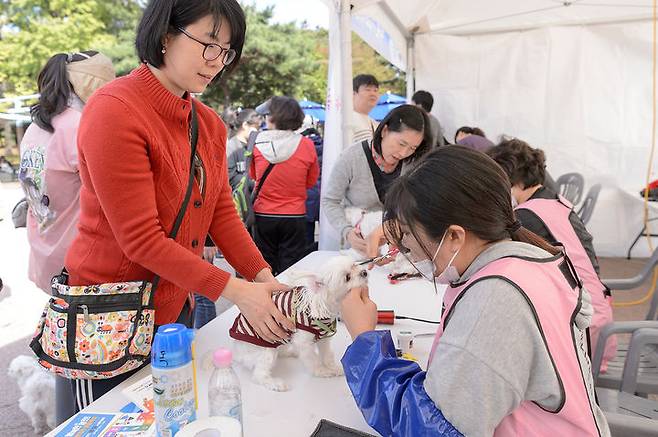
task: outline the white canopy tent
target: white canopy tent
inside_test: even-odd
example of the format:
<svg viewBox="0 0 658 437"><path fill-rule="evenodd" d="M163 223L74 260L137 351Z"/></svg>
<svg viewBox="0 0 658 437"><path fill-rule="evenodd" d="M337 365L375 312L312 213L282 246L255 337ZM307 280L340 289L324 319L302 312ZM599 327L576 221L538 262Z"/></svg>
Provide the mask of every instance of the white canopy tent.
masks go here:
<svg viewBox="0 0 658 437"><path fill-rule="evenodd" d="M330 77L323 175L328 178L334 162L347 141L342 137L343 118L351 107L351 55L349 51L350 31L354 30L391 62L407 72L408 94L419 88L430 91L435 97L433 112L441 122L449 139L461 125L479 126L494 141L502 134L518 137L546 151L548 170L555 177L572 170L584 175L587 189L597 182L604 186L589 226L599 255L623 256L643 224L642 201L638 193L645 183L651 145L652 113L652 27L653 5L651 0L528 0L521 2L509 0L351 0L325 0L330 10ZM320 245L325 248L337 247L338 240L329 223L321 221ZM637 256L648 254L647 244L641 241L632 253Z"/></svg>

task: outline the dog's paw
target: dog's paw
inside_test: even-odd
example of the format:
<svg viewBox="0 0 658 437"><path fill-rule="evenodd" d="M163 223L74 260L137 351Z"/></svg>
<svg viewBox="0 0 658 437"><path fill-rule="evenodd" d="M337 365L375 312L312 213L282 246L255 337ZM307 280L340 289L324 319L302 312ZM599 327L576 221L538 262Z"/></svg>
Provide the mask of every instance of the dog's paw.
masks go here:
<svg viewBox="0 0 658 437"><path fill-rule="evenodd" d="M317 377L325 377L323 378L342 376L344 373L343 369L338 366L334 365L332 366L321 366L314 369L313 375Z"/></svg>
<svg viewBox="0 0 658 437"><path fill-rule="evenodd" d="M263 385L267 388L273 391L281 392L288 391L289 389L288 385L281 379L277 378L273 378L268 381L263 382Z"/></svg>

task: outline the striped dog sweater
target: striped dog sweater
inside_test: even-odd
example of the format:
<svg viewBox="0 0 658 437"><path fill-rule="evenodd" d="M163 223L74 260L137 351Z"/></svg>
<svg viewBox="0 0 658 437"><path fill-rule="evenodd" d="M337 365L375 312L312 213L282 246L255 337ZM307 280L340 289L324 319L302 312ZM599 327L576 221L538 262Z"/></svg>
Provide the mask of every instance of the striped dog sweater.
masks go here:
<svg viewBox="0 0 658 437"><path fill-rule="evenodd" d="M315 341L333 336L336 332L336 328L337 322L335 318L315 319L311 318L308 310L302 311L299 307L300 294L303 290L303 287L296 287L288 291L277 293L272 296L273 301L277 308L289 319L295 323L297 329L302 329L315 335ZM258 335L244 316L240 313L236 318L229 332L230 336L234 339L251 343L258 346L276 348L283 343L269 343Z"/></svg>

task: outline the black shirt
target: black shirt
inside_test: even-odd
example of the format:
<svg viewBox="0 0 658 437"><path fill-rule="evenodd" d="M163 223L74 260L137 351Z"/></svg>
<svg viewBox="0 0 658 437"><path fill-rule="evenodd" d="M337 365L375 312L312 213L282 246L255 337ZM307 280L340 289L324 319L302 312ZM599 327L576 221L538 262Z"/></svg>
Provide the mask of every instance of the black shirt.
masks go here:
<svg viewBox="0 0 658 437"><path fill-rule="evenodd" d="M527 209L517 209L515 212L517 218L525 228L540 236L553 245L558 242L545 225L543 221L533 212ZM593 238L586 228L578 215L573 210L569 215L569 221L586 252L597 274L599 274L599 265L597 257L593 247ZM552 190L546 187L541 187L527 200L538 199L558 199L557 194Z"/></svg>
<svg viewBox="0 0 658 437"><path fill-rule="evenodd" d="M402 164L400 161L393 172L389 173L382 171L376 163L372 155L370 148L370 143L363 141L362 144L362 148L367 159L373 179L374 184L380 201L383 205L385 202L385 195L392 183L401 175Z"/></svg>

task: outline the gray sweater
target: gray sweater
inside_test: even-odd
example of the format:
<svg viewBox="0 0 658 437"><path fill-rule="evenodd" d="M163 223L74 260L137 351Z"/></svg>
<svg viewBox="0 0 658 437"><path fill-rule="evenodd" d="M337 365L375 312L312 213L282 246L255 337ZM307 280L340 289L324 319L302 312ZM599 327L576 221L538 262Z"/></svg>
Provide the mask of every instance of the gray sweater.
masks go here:
<svg viewBox="0 0 658 437"><path fill-rule="evenodd" d="M362 147L361 143L356 143L344 150L335 164L328 180L323 182L321 204L322 210L331 224L341 235L341 247L345 247L346 235L353 227L347 220L345 212L345 207L355 207L369 211L381 211L383 207L377 193L370 168ZM402 173L408 170L412 163L403 163Z"/></svg>
<svg viewBox="0 0 658 437"><path fill-rule="evenodd" d="M491 436L499 422L524 401L535 401L544 408L553 409L559 405L562 397L556 374L529 305L518 291L502 279L488 279L475 284L456 305L453 314L428 370L424 386L427 393L448 420L465 436ZM460 282L467 280L483 267L496 259L511 255L545 258L551 256L542 249L520 242L504 241L489 247L476 258L460 278ZM582 329L590 324L592 309L588 293L584 293L583 306L575 322ZM603 437L611 435L601 409L594 404L593 409ZM580 358L581 362L590 363L584 351ZM590 369L589 385L593 387ZM587 350L579 346L578 351Z"/></svg>

